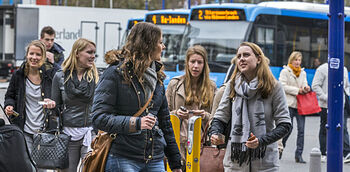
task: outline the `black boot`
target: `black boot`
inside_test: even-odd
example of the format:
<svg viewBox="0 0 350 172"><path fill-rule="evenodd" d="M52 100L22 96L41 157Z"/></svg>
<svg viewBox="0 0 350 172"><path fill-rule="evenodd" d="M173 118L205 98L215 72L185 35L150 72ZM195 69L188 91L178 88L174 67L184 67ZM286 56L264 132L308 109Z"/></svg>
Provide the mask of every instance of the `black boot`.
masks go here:
<svg viewBox="0 0 350 172"><path fill-rule="evenodd" d="M296 163L306 163L306 161L304 161L301 155L297 156L295 158Z"/></svg>

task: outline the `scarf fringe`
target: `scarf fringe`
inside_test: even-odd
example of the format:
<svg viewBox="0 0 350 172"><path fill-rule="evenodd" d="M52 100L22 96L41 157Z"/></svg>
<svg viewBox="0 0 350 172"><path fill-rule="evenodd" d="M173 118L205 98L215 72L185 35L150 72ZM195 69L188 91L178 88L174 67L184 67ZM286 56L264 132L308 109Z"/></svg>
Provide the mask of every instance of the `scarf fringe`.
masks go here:
<svg viewBox="0 0 350 172"><path fill-rule="evenodd" d="M232 143L231 146L231 160L234 162L238 163L240 167L243 163L249 164L252 161L259 159L262 159L265 155L266 150L266 146L259 147L255 149L246 148L245 143Z"/></svg>

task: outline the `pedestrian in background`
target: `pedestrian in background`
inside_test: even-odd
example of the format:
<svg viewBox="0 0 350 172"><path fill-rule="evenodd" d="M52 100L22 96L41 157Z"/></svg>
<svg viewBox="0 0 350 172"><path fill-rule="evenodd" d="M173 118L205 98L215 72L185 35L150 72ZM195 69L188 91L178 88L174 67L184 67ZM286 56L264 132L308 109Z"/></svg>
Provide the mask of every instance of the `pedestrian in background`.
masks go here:
<svg viewBox="0 0 350 172"><path fill-rule="evenodd" d="M162 64L160 63L162 51L165 47L162 41L162 33L160 28L153 24L141 22L136 25L132 28L125 45L120 53L125 60L119 63L112 63L104 72L97 87L94 100L93 113L94 114L93 121L94 127L100 130L117 134L116 138L112 144L108 156L105 168L105 172L120 171L150 171L154 172L165 171L163 159L165 155L173 172L181 172L181 157L175 139L170 119L163 81L165 77ZM152 99L147 108L140 116L136 117L132 116L143 107L150 98Z"/></svg>
<svg viewBox="0 0 350 172"><path fill-rule="evenodd" d="M211 81L209 77L210 70L209 68L206 50L201 45L197 45L189 48L186 53L185 66L185 74L181 76L174 77L169 83L167 88L166 95L169 106L170 113L176 115L180 118L180 147L184 169L186 162L186 156L188 131L188 120L193 116L202 116L202 132L210 118L214 95L216 90L216 86L215 82ZM180 107L186 107L184 109Z"/></svg>
<svg viewBox="0 0 350 172"><path fill-rule="evenodd" d="M74 42L69 57L62 63L62 70L58 71L54 77L52 87L52 99L55 101L61 112L62 120L63 132L71 137L68 148L69 150L69 168L62 170L64 172L76 172L79 161L85 156L88 151L88 147L91 145L92 137L92 119L91 108L95 90L95 86L98 81L98 73L94 62L95 58L96 47L95 43L84 38L80 38Z"/></svg>
<svg viewBox="0 0 350 172"><path fill-rule="evenodd" d="M324 63L316 69L312 84L312 89L316 92L318 99L319 106L321 107L320 118L319 140L321 155L321 161L326 163L327 159L327 155L326 157L327 149L327 130L325 125L327 124L328 104L327 105L328 99L328 63ZM344 109L343 138L343 156L345 157L345 161L350 159L350 152L349 135L347 129L347 111ZM343 99L345 105L345 95L350 95L349 92L350 87L347 68L344 65L344 95Z"/></svg>
<svg viewBox="0 0 350 172"><path fill-rule="evenodd" d="M293 117L295 117L297 121L297 142L296 146L297 146L295 153L295 161L298 163L307 163L303 160L302 156L304 145L304 138L305 120L305 116L298 114L297 105L297 100L296 96L299 94L305 94L309 92L310 88L307 83L305 68L301 68L302 58L302 54L297 51L293 51L289 57L287 66L283 66L283 69L280 74L279 80L282 85L286 95L289 112L291 119L292 125L293 127ZM284 137L282 143L285 148L289 135L290 137L291 132L288 135Z"/></svg>
<svg viewBox="0 0 350 172"><path fill-rule="evenodd" d="M291 124L285 96L282 86L274 77L271 72L268 65L269 61L258 45L248 42L244 42L239 46L235 60L235 67L232 78L227 85L211 125L210 132L212 144L217 145L224 144L223 140L219 138L219 134L223 134L225 127L231 119L231 129L230 138L228 142L223 163L226 171L249 171L253 172L260 171L278 171L278 150L276 141L280 139L291 130Z"/></svg>
<svg viewBox="0 0 350 172"><path fill-rule="evenodd" d="M59 44L54 41L55 39L56 33L54 29L50 26L44 26L46 27L42 28L40 35L40 41L42 41L46 46L46 50L47 50L46 54L47 58L48 61L53 64L57 64L59 66L63 63L64 59L64 55L63 52L65 51Z"/></svg>
<svg viewBox="0 0 350 172"><path fill-rule="evenodd" d="M12 119L12 123L17 125L23 130L29 151L31 152L33 148L33 136L44 129L43 127L46 118L49 119L44 112L55 107L55 102L51 100L51 89L52 79L58 69L58 68L52 66L50 69L47 69L45 64L46 58L46 49L44 44L38 40L34 40L26 47L26 59L19 68L12 76L5 96L5 113ZM43 100L46 104L44 106L38 103Z"/></svg>

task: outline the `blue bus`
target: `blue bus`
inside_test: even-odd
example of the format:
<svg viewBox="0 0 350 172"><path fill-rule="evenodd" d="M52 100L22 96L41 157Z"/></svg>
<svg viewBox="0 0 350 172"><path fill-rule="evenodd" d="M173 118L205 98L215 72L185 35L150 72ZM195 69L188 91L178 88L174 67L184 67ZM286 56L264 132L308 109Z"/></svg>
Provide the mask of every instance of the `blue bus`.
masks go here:
<svg viewBox="0 0 350 172"><path fill-rule="evenodd" d="M260 46L267 57L269 57L271 69L277 80L283 65L287 64L290 53L295 50L303 53L303 60L302 65L307 73L307 79L310 86L317 66L313 64L318 60L321 64L327 62L328 52L328 15L329 5L299 2L264 2L257 4L229 3L200 5L192 7L191 11L181 44L180 53L174 61L178 67L178 71L182 71L184 67L183 63L186 51L189 46L199 44L205 47L208 53L208 59L211 72L211 77L219 87L224 81L225 75L230 65L230 61L235 55L238 47L241 42L246 41L254 42ZM345 17L344 65L350 70L350 17ZM350 15L350 9L345 6L345 13Z"/></svg>
<svg viewBox="0 0 350 172"><path fill-rule="evenodd" d="M125 44L127 36L128 36L131 29L131 28L139 22L143 22L144 20L144 18L142 17L138 17L140 18L130 18L128 21L126 29L124 35L123 33L122 41L121 45L123 46Z"/></svg>
<svg viewBox="0 0 350 172"><path fill-rule="evenodd" d="M183 34L188 21L190 10L182 9L168 9L166 10L157 10L146 13L145 17L145 21L153 23L160 27L162 30L163 38L163 42L166 47L163 51L162 57L162 61L164 65L165 69L165 73L167 77L164 82L166 87L172 77L183 74L184 73L177 68L178 56L180 50L180 46Z"/></svg>

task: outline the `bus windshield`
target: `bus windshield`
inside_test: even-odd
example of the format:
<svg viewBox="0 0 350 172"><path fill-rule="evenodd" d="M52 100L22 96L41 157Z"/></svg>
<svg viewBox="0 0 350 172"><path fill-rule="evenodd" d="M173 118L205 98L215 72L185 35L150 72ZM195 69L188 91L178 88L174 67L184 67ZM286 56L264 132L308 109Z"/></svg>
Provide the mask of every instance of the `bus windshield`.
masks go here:
<svg viewBox="0 0 350 172"><path fill-rule="evenodd" d="M180 45L182 37L185 27L185 25L158 25L162 30L163 42L166 48L163 50L162 55L162 61L164 64L166 70L175 71L176 66L173 62L176 60L180 49Z"/></svg>
<svg viewBox="0 0 350 172"><path fill-rule="evenodd" d="M244 21L237 21L229 22L219 21L211 22L195 21L191 21L189 25L186 27L183 39L182 40L179 58L178 61L184 61L186 50L191 46L200 44L207 50L208 54L208 61L210 68L211 72L226 72L230 64L231 59L235 56L237 49L239 45L244 39L249 26L250 22ZM183 70L183 65L179 67Z"/></svg>

